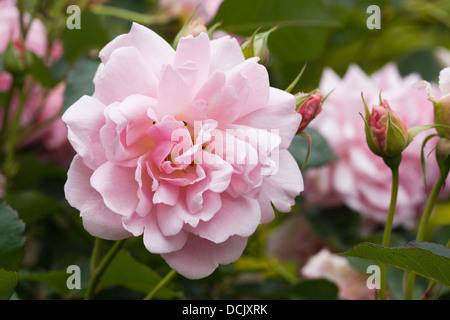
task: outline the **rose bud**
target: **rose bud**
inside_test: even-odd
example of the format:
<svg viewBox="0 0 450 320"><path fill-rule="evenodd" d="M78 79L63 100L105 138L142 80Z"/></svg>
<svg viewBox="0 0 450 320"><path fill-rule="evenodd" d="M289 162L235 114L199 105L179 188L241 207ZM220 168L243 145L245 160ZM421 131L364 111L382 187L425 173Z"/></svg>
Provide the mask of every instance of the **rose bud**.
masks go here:
<svg viewBox="0 0 450 320"><path fill-rule="evenodd" d="M308 125L322 110L322 96L320 93L316 94L316 93L306 95L299 93L295 95L295 96L297 102L300 106L297 111L302 117L302 119L299 127L297 133L302 132Z"/></svg>
<svg viewBox="0 0 450 320"><path fill-rule="evenodd" d="M10 42L7 47L4 53L4 69L12 74L22 74L26 72L27 68L31 63L31 57L30 52L27 51L22 42L15 40L17 41Z"/></svg>
<svg viewBox="0 0 450 320"><path fill-rule="evenodd" d="M394 110L392 110L386 100L383 100L379 106L373 106L372 112L369 112L366 104L366 136L367 142L371 151L380 156L390 158L398 156L406 148L409 143L409 137L408 130L402 119L400 117Z"/></svg>

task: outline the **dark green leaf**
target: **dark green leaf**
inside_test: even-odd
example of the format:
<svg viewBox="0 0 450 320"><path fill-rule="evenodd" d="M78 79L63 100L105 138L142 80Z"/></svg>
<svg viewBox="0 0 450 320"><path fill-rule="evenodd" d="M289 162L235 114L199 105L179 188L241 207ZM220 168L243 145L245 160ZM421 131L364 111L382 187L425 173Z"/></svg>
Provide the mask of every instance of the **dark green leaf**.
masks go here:
<svg viewBox="0 0 450 320"><path fill-rule="evenodd" d="M15 272L7 271L3 269L0 269L0 300L5 300L9 299L14 292L16 286L19 280L19 275Z"/></svg>
<svg viewBox="0 0 450 320"><path fill-rule="evenodd" d="M25 225L22 220L19 219L17 212L13 210L10 206L6 204L4 200L0 200L0 268L10 271L17 271L21 264L23 257L23 247L25 239L24 233Z"/></svg>
<svg viewBox="0 0 450 320"><path fill-rule="evenodd" d="M22 280L33 281L38 282L46 285L54 290L61 295L69 293L71 290L67 286L67 280L70 275L65 271L49 271L51 272L38 273L34 274L22 275Z"/></svg>
<svg viewBox="0 0 450 320"><path fill-rule="evenodd" d="M51 87L55 86L58 82L58 79L57 79L53 76L51 71L45 64L43 60L38 57L33 53L30 52L30 53L32 57L32 63L29 72L32 77L38 82L47 87Z"/></svg>
<svg viewBox="0 0 450 320"><path fill-rule="evenodd" d="M306 216L312 228L321 239L331 246L343 250L348 249L354 245L357 240L361 224L361 218L359 214L350 210L346 207L340 207L329 209L323 209L318 207L314 207L306 212Z"/></svg>
<svg viewBox="0 0 450 320"><path fill-rule="evenodd" d="M66 88L64 94L63 112L68 109L71 105L84 95L90 95L94 92L94 88L93 79L98 67L100 61L86 58L80 60L76 63L74 68L68 76Z"/></svg>
<svg viewBox="0 0 450 320"><path fill-rule="evenodd" d="M377 262L382 263L415 273L419 275L450 287L450 248L436 243L411 241L404 246L398 247L385 247L369 243L361 243L350 250L346 252L342 253L342 255L362 258Z"/></svg>
<svg viewBox="0 0 450 320"><path fill-rule="evenodd" d="M161 278L159 275L147 266L135 260L128 252L121 250L114 259L102 277L98 285L99 290L112 286L122 286L135 291L147 294L160 282ZM157 294L156 298L161 298L163 299L172 298L177 295L165 285Z"/></svg>
<svg viewBox="0 0 450 320"><path fill-rule="evenodd" d="M27 224L32 224L40 219L41 219L54 212L61 206L58 201L38 191L27 190L29 191L12 192L8 193L5 197L8 203L12 205L17 211L21 219Z"/></svg>
<svg viewBox="0 0 450 320"><path fill-rule="evenodd" d="M337 156L335 154L329 146L327 142L319 132L314 129L310 128L306 128L304 131L310 135L312 140L312 143L310 152L306 167L305 169L310 168L323 166L324 165L331 161L337 160ZM296 160L300 167L302 166L307 154L308 150L308 140L303 137L296 135L292 141L289 150L293 156Z"/></svg>
<svg viewBox="0 0 450 320"><path fill-rule="evenodd" d="M81 29L70 29L66 28L63 37L64 53L69 62L74 62L90 50L99 50L102 48L111 40L106 30L99 17L89 12L82 12L80 19Z"/></svg>

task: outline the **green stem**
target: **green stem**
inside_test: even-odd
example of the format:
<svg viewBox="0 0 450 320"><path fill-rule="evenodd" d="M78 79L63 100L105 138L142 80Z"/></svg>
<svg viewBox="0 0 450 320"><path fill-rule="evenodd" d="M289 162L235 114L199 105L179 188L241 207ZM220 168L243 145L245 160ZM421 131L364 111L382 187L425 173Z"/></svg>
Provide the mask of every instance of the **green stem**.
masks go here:
<svg viewBox="0 0 450 320"><path fill-rule="evenodd" d="M382 246L389 247L390 243L390 238L392 230L393 219L394 217L397 199L398 190L399 182L399 171L398 166L391 166L392 176L392 182L391 197L389 209L382 242ZM380 291L379 296L381 300L385 300L387 295L386 294L387 290L386 285L386 264L382 263L380 265Z"/></svg>
<svg viewBox="0 0 450 320"><path fill-rule="evenodd" d="M9 136L6 142L6 151L4 167L4 173L7 179L12 178L16 172L16 168L14 162L15 155L17 143L17 139L20 128L20 123L25 103L26 93L24 93L23 89L19 89L19 104L15 115L13 119L12 125L9 132L8 131Z"/></svg>
<svg viewBox="0 0 450 320"><path fill-rule="evenodd" d="M418 230L416 238L417 241L424 241L428 224L429 219L433 210L440 191L444 185L445 181L447 175L440 174L430 194L420 221ZM407 279L405 289L405 300L411 300L413 297L415 278L415 273L409 273Z"/></svg>
<svg viewBox="0 0 450 320"><path fill-rule="evenodd" d="M115 242L113 246L103 258L99 265L94 271L91 279L85 296L85 300L91 300L94 296L96 287L103 274L113 259L125 243L126 239L120 240ZM94 248L94 252L97 257L98 252L95 251L99 249ZM100 243L96 241L96 247ZM92 267L92 262L91 265Z"/></svg>
<svg viewBox="0 0 450 320"><path fill-rule="evenodd" d="M171 281L171 280L177 273L176 271L172 269L161 281L157 284L147 296L145 296L143 300L151 300L165 285Z"/></svg>
<svg viewBox="0 0 450 320"><path fill-rule="evenodd" d="M91 258L90 267L91 272L91 276L93 275L96 269L99 264L100 255L102 242L103 242L101 238L96 237L95 239L94 246Z"/></svg>
<svg viewBox="0 0 450 320"><path fill-rule="evenodd" d="M139 13L131 11L126 9L115 7L100 5L93 5L90 9L94 14L113 17L135 22L147 25L152 24L164 24L170 21L172 18L170 15L162 13L158 15L152 15Z"/></svg>

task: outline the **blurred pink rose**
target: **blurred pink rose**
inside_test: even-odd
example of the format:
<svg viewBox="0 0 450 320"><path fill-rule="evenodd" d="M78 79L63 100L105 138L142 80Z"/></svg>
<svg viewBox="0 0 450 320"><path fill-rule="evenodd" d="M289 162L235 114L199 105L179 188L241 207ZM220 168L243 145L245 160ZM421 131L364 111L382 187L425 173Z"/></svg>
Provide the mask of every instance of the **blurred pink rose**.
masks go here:
<svg viewBox="0 0 450 320"><path fill-rule="evenodd" d="M20 137L23 139L18 147L23 147L35 142L42 142L46 155L52 155L56 151L64 149L64 153L52 160L64 161L64 156L73 157L67 137L67 129L60 116L63 103L63 97L65 85L62 83L48 90L38 83L28 77L25 82L23 90L27 93L21 119ZM34 19L31 23L25 43L25 47L47 63L57 60L62 56L62 43L56 40L49 51L46 28L41 21ZM15 1L9 0L0 0L0 53L3 53L9 43L20 38L20 15ZM0 75L0 93L10 90L13 79L12 75L3 71ZM10 117L13 117L18 108L19 100L19 93L15 90L10 107ZM24 14L25 23L29 23L30 15Z"/></svg>
<svg viewBox="0 0 450 320"><path fill-rule="evenodd" d="M20 22L20 13L16 6L16 1L12 0L0 0L0 53L4 52L7 46L10 41L19 40L21 31ZM40 21L34 18L29 28L25 42L26 48L36 54L38 57L43 58L47 51L47 35L45 25ZM30 19L29 15L25 13L24 18L25 24L29 23Z"/></svg>
<svg viewBox="0 0 450 320"><path fill-rule="evenodd" d="M239 258L245 248L247 240L260 223L267 223L275 217L271 202L281 212L288 212L303 188L302 176L296 162L287 150L301 120L295 109L294 97L284 91L270 87L267 70L254 59L245 60L237 40L227 37L211 41L206 33L181 39L176 51L153 31L135 23L128 34L120 35L100 51L101 63L94 79L95 89L93 96L83 96L64 113L63 118L69 129L69 138L77 153L69 170L65 191L68 202L80 211L86 230L95 236L107 239L118 239L143 235L143 241L148 251L161 255L173 269L188 278L201 278L209 275L221 264L228 264Z"/></svg>
<svg viewBox="0 0 450 320"><path fill-rule="evenodd" d="M361 96L362 91L367 105L378 104L380 94L400 116L408 127L433 123L433 108L430 104L426 93L412 87L421 78L415 73L402 78L394 64L388 64L370 77L355 65L350 66L343 79L327 68L324 72L319 87L322 92L333 91L326 101L322 112L310 125L323 135L339 158L339 160L324 167L307 171L305 183L305 196L311 202L326 205L344 204L361 213L366 222L384 226L390 201L391 181L391 172L380 157L371 152L366 142L364 124L360 114L364 114L364 106ZM396 213L394 219L394 226L414 227L428 197L428 192L438 175L438 168L432 154L427 159L427 188L424 184L424 179L421 167L420 156L421 145L424 137L433 132L426 131L418 135L402 154L403 159L399 169L400 181ZM430 141L424 154L429 155L434 145Z"/></svg>
<svg viewBox="0 0 450 320"><path fill-rule="evenodd" d="M223 0L160 0L159 5L163 8L167 9L172 15L180 17L185 22L194 12L196 9L195 18L199 17L203 19L207 23L211 21L215 16Z"/></svg>
<svg viewBox="0 0 450 320"><path fill-rule="evenodd" d="M326 279L336 284L338 288L338 295L340 299L353 300L374 300L374 291L367 288L367 276L351 266L347 259L344 257L333 254L328 249L324 248L311 257L301 271L302 276L308 279L317 279L321 278Z"/></svg>
<svg viewBox="0 0 450 320"><path fill-rule="evenodd" d="M267 253L277 257L280 259L294 261L300 265L304 265L311 256L315 254L323 248L325 244L319 237L311 227L306 217L301 214L292 214L268 236L267 243Z"/></svg>

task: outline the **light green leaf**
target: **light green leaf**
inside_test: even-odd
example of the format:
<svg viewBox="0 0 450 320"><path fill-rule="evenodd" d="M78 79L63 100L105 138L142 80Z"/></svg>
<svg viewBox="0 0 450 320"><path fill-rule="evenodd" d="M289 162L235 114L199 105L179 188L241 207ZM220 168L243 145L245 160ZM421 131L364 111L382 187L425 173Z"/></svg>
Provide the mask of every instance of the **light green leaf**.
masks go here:
<svg viewBox="0 0 450 320"><path fill-rule="evenodd" d="M16 286L19 280L19 274L15 272L9 271L2 269L0 269L0 300L8 300L14 292Z"/></svg>
<svg viewBox="0 0 450 320"><path fill-rule="evenodd" d="M415 273L419 275L450 287L450 248L436 243L411 241L404 246L396 247L385 247L369 243L362 243L345 252L341 253L342 255L356 257L370 260L375 262L382 263Z"/></svg>

